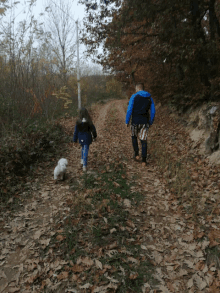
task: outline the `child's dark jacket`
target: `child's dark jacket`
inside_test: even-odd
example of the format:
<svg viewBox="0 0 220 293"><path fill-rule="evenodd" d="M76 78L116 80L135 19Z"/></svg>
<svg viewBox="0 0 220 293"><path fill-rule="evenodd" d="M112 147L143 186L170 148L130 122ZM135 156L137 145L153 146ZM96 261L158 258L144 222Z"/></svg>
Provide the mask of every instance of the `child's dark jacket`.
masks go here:
<svg viewBox="0 0 220 293"><path fill-rule="evenodd" d="M95 139L97 136L96 129L94 125L95 124L90 124L90 123L84 120L82 121L84 122L77 122L77 124L76 124L73 138L73 142L77 142L77 138L79 141L79 142L82 146L85 145L90 145L92 142L93 138Z"/></svg>

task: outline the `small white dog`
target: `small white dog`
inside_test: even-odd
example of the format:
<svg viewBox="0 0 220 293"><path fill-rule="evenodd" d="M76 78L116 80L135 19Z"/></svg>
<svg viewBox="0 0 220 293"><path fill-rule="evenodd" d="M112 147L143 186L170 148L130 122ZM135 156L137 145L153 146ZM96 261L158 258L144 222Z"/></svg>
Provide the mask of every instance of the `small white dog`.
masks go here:
<svg viewBox="0 0 220 293"><path fill-rule="evenodd" d="M58 180L57 179L60 175L62 176L62 180L66 179L65 178L66 169L68 164L68 163L67 159L63 158L61 158L58 162L58 163L54 170L54 180Z"/></svg>

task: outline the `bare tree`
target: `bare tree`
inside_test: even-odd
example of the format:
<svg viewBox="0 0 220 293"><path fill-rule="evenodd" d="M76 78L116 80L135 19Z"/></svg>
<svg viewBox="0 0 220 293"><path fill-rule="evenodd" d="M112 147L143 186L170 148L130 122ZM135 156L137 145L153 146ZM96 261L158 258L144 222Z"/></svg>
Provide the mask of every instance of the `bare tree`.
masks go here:
<svg viewBox="0 0 220 293"><path fill-rule="evenodd" d="M67 74L73 64L73 59L75 55L76 48L75 31L75 22L73 17L71 14L71 5L69 0L64 0L66 1L60 0L58 1L48 0L46 9L47 15L46 27L50 34L50 39L49 37L51 47L54 54L57 60L57 66L62 78L64 84L66 84L67 78Z"/></svg>

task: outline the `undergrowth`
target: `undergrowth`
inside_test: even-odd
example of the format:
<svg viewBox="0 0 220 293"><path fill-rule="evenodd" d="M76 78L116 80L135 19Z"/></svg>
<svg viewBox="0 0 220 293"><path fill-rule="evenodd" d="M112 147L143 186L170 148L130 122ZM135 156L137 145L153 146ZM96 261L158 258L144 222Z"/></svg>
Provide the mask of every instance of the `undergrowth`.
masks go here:
<svg viewBox="0 0 220 293"><path fill-rule="evenodd" d="M25 129L21 130L15 134L8 135L7 137L1 139L0 160L0 204L1 208L11 208L21 199L21 195L27 188L27 183L31 184L33 177L39 173L39 164L43 162L47 162L51 163L62 150L65 144L69 139L60 124L47 122L42 124L34 124L30 125ZM12 197L12 201L8 202Z"/></svg>

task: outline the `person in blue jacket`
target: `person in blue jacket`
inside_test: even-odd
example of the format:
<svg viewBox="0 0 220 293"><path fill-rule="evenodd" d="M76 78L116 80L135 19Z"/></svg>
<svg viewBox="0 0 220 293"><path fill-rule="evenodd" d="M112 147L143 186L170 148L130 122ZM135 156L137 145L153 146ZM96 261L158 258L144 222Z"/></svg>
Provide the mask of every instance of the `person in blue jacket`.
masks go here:
<svg viewBox="0 0 220 293"><path fill-rule="evenodd" d="M150 94L146 91L144 91L144 86L142 83L138 83L135 88L137 92L130 98L127 110L126 119L125 123L126 123L128 128L128 126L131 118L131 129L132 143L134 151L134 159L139 161L139 151L137 137L141 140L142 148L142 166L146 165L147 151L147 138L149 127L153 124L155 115L155 107L154 102Z"/></svg>
<svg viewBox="0 0 220 293"><path fill-rule="evenodd" d="M94 142L97 136L96 129L89 114L87 109L83 107L82 107L79 112L79 118L76 123L73 139L74 144L75 142L76 144L78 139L82 147L81 156L81 163L83 166L83 171L87 171L87 164L89 147L93 140Z"/></svg>

